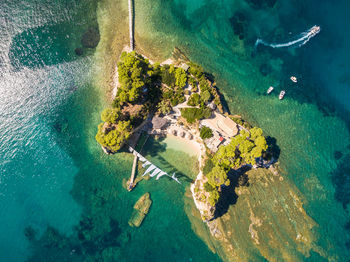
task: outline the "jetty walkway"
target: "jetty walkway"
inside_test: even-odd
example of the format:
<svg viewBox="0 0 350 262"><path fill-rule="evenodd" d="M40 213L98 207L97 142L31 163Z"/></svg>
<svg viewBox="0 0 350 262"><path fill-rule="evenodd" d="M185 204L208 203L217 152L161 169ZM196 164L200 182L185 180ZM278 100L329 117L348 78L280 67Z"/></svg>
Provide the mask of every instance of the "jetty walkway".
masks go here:
<svg viewBox="0 0 350 262"><path fill-rule="evenodd" d="M129 29L130 47L131 51L135 50L134 49L134 15L133 17L134 11L134 4L133 0L128 0L128 4L129 18Z"/></svg>

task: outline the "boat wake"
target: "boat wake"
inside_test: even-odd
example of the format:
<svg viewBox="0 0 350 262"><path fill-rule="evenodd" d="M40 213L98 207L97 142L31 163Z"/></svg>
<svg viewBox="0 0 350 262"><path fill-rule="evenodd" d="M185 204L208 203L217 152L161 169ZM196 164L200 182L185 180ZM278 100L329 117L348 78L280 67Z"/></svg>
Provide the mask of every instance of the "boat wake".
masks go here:
<svg viewBox="0 0 350 262"><path fill-rule="evenodd" d="M293 47L300 47L306 44L309 40L320 32L320 26L316 26L317 25L314 26L305 32L301 33L299 38L295 40L285 43L278 44L274 43L270 43L266 42L263 40L258 38L256 41L255 46L255 48L257 48L259 44L260 44L274 48Z"/></svg>

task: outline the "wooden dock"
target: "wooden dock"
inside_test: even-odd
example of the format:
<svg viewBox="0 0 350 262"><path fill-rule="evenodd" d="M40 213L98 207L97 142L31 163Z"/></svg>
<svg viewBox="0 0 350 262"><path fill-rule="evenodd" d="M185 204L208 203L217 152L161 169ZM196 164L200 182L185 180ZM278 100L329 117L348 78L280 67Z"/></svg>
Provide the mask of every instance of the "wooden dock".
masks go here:
<svg viewBox="0 0 350 262"><path fill-rule="evenodd" d="M130 191L136 186L135 182L136 170L137 168L138 156L136 155L135 154L132 168L131 176L128 182L127 183L127 190Z"/></svg>
<svg viewBox="0 0 350 262"><path fill-rule="evenodd" d="M134 15L133 4L133 0L128 0L129 19L129 29L130 47L131 51L135 50L134 49L134 18L133 13Z"/></svg>

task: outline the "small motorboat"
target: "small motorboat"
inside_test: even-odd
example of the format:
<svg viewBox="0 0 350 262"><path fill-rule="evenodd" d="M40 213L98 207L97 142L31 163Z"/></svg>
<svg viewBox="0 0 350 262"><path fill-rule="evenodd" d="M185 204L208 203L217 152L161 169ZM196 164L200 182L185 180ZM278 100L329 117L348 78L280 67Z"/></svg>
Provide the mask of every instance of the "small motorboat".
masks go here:
<svg viewBox="0 0 350 262"><path fill-rule="evenodd" d="M267 94L270 94L274 89L274 87L270 86L267 91Z"/></svg>
<svg viewBox="0 0 350 262"><path fill-rule="evenodd" d="M297 83L297 78L295 76L291 76L290 78L292 82Z"/></svg>
<svg viewBox="0 0 350 262"><path fill-rule="evenodd" d="M283 99L286 92L283 90L282 90L279 95L279 99L282 100Z"/></svg>

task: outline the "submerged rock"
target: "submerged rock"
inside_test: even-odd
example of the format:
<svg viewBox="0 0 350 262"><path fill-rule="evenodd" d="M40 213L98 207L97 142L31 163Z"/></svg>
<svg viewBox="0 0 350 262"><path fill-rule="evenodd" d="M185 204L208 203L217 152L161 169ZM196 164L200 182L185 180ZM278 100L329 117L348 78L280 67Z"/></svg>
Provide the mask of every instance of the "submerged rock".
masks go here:
<svg viewBox="0 0 350 262"><path fill-rule="evenodd" d="M303 202L297 188L284 179L279 175L265 169L257 169L248 171L249 186L238 186L235 191L238 197L236 203L229 206L227 212L220 217L201 225L189 216L198 234L208 245L213 250L226 261L301 261L310 256L310 252L315 252L324 258L328 258L327 252L317 245L317 224L312 218L308 216L303 207ZM204 227L208 225L210 233L206 233Z"/></svg>
<svg viewBox="0 0 350 262"><path fill-rule="evenodd" d="M100 40L100 36L99 32L97 28L90 27L83 35L81 40L81 44L86 48L95 48L98 44Z"/></svg>
<svg viewBox="0 0 350 262"><path fill-rule="evenodd" d="M144 219L148 213L151 205L152 204L152 200L150 199L150 195L149 193L145 193L144 195L140 197L140 199L136 202L134 206L134 210L130 219L129 222L128 222L130 226L135 227L139 227L142 223Z"/></svg>

